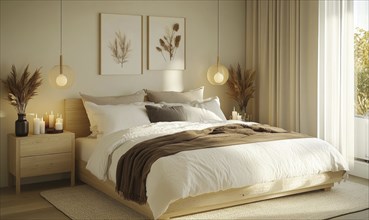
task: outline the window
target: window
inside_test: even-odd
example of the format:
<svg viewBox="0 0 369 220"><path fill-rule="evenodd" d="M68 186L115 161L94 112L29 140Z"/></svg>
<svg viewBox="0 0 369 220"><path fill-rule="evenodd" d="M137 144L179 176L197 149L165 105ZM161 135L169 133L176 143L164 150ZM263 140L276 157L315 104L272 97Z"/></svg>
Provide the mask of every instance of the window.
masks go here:
<svg viewBox="0 0 369 220"><path fill-rule="evenodd" d="M369 130L369 1L354 1L354 60L355 82L355 159L368 162L369 160L369 136L368 138Z"/></svg>

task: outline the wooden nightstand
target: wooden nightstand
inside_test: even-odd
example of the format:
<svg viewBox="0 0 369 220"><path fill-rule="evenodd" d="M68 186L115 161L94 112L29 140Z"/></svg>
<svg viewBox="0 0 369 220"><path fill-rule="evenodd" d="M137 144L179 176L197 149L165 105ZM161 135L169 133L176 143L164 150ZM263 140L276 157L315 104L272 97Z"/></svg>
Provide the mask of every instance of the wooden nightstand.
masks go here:
<svg viewBox="0 0 369 220"><path fill-rule="evenodd" d="M13 134L8 134L8 158L9 184L15 176L16 194L20 193L21 178L26 177L30 177L53 174L60 173L70 172L71 176L71 186L75 185L75 134L70 132L64 131L63 133L53 134L32 135L25 137L17 137Z"/></svg>

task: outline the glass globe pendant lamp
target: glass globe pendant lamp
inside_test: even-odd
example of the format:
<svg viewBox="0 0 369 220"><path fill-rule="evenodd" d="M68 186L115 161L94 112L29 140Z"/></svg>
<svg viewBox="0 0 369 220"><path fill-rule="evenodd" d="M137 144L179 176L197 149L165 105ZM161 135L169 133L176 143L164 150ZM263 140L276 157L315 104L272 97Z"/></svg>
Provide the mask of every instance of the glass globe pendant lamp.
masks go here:
<svg viewBox="0 0 369 220"><path fill-rule="evenodd" d="M227 68L223 65L219 63L219 55L217 59L217 64L213 65L208 68L207 74L207 78L209 82L213 85L222 85L226 83L229 77L229 73Z"/></svg>
<svg viewBox="0 0 369 220"><path fill-rule="evenodd" d="M209 82L213 85L222 85L226 83L229 77L229 73L227 68L223 65L220 63L219 54L219 0L218 1L218 26L217 53L217 62L216 64L209 67L207 73L207 78Z"/></svg>
<svg viewBox="0 0 369 220"><path fill-rule="evenodd" d="M60 55L60 63L59 65L55 65L49 72L48 77L49 75L49 83L54 86L52 87L63 88L68 88L73 84L74 78L74 73L72 69L67 65L63 65L63 57L64 56Z"/></svg>
<svg viewBox="0 0 369 220"><path fill-rule="evenodd" d="M55 65L49 72L48 76L49 80L49 82L53 87L60 88L68 88L73 84L74 80L74 73L72 69L67 65L64 65L63 63L62 44L63 40L62 35L63 37L62 10L62 0L60 2L60 56L59 65Z"/></svg>

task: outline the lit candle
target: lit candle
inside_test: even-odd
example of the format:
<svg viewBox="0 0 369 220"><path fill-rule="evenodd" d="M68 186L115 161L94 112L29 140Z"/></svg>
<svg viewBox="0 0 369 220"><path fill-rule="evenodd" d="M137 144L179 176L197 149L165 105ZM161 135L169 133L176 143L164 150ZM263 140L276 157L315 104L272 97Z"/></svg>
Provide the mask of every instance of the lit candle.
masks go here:
<svg viewBox="0 0 369 220"><path fill-rule="evenodd" d="M237 120L239 118L237 117L238 115L237 111L235 111L235 107L234 106L232 113L232 118L233 120Z"/></svg>
<svg viewBox="0 0 369 220"><path fill-rule="evenodd" d="M63 123L62 114L60 114L58 113L55 122L56 120L55 126L55 130L59 130L57 131L63 130Z"/></svg>
<svg viewBox="0 0 369 220"><path fill-rule="evenodd" d="M59 117L59 121L63 126L63 118L61 113Z"/></svg>
<svg viewBox="0 0 369 220"><path fill-rule="evenodd" d="M41 134L45 134L45 122L43 118L41 118L40 125L40 132Z"/></svg>
<svg viewBox="0 0 369 220"><path fill-rule="evenodd" d="M45 112L45 114L43 116L43 120L45 123L45 128L48 128L49 126L49 117L47 112Z"/></svg>
<svg viewBox="0 0 369 220"><path fill-rule="evenodd" d="M54 120L54 115L52 110L49 116L49 128L54 128L55 123Z"/></svg>
<svg viewBox="0 0 369 220"><path fill-rule="evenodd" d="M40 120L37 116L37 113L34 119L34 124L33 131L34 135L36 135L40 134Z"/></svg>
<svg viewBox="0 0 369 220"><path fill-rule="evenodd" d="M55 130L60 130L58 131L63 130L63 125L60 121L59 119L55 124Z"/></svg>
<svg viewBox="0 0 369 220"><path fill-rule="evenodd" d="M237 114L237 120L242 120L242 116L238 113Z"/></svg>

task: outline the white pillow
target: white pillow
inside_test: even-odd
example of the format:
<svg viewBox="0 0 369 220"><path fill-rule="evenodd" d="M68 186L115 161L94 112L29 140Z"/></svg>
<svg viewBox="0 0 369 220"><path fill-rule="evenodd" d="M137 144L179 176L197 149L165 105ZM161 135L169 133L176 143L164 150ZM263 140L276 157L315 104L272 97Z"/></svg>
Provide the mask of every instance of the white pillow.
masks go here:
<svg viewBox="0 0 369 220"><path fill-rule="evenodd" d="M98 105L91 102L86 101L85 106L88 110L94 119L96 123L97 137L109 134L114 132L132 127L151 123L146 112L145 105L149 103L141 102L128 104L112 105Z"/></svg>
<svg viewBox="0 0 369 220"><path fill-rule="evenodd" d="M204 108L195 107L185 104L183 104L185 114L186 118L187 121L196 122L208 122L219 121L223 121L222 119L213 112L208 110Z"/></svg>
<svg viewBox="0 0 369 220"><path fill-rule="evenodd" d="M117 96L95 96L87 95L83 93L79 92L81 97L87 114L90 124L91 137L96 137L98 132L97 129L96 120L94 119L92 114L86 106L85 104L86 102L90 102L99 105L109 105L128 104L138 102L143 102L146 94L143 89L133 94Z"/></svg>
<svg viewBox="0 0 369 220"><path fill-rule="evenodd" d="M210 111L214 113L220 118L224 121L227 120L225 116L220 107L220 101L218 97L216 96L200 101L195 101L191 102L191 105L195 107L202 108L203 108Z"/></svg>

